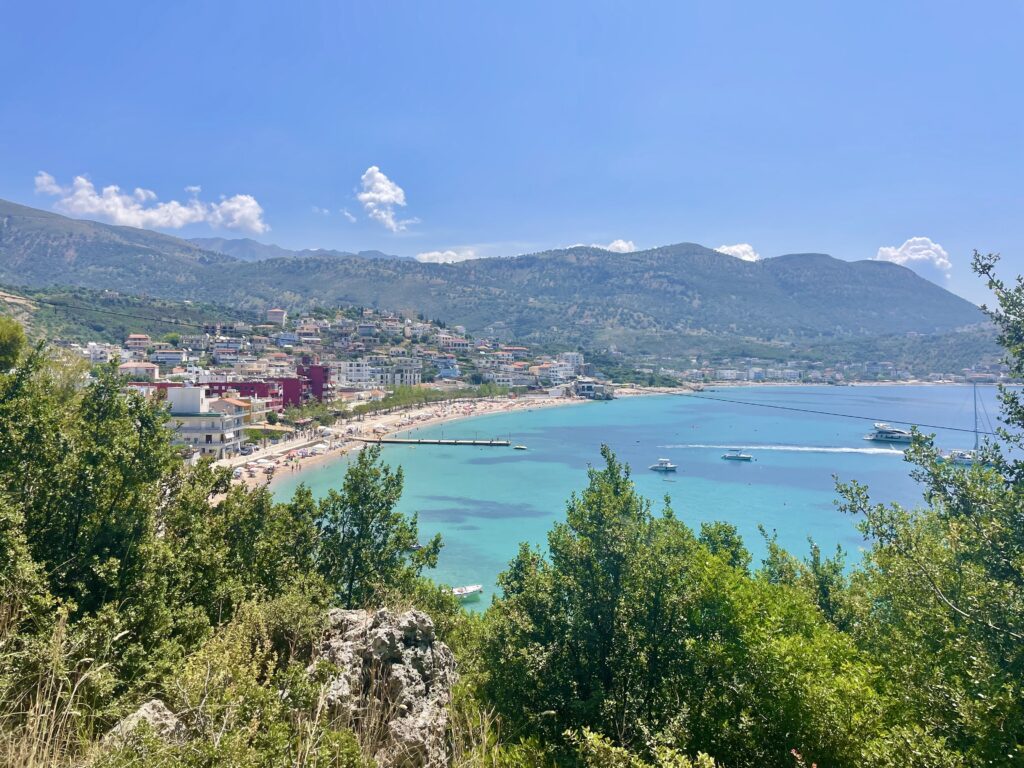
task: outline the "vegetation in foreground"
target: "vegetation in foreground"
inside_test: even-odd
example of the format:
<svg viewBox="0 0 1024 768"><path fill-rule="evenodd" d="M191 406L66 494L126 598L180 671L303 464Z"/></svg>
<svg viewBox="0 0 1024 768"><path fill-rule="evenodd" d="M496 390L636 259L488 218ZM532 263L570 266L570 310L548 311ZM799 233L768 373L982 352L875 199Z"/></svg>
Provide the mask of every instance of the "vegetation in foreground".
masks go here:
<svg viewBox="0 0 1024 768"><path fill-rule="evenodd" d="M460 661L462 678L451 716L453 766L879 766L1012 766L1024 761L1024 464L995 445L985 448L984 462L965 469L943 463L928 439L918 438L908 455L927 493L918 509L873 504L860 484L840 485L841 508L859 518L867 547L861 564L846 568L842 552L797 559L767 539L767 556L756 568L733 526L721 522L693 530L673 514L669 499L656 508L635 492L629 473L608 448L541 551L524 545L501 579L504 594L481 616L468 615L421 574L437 561L439 539L413 553L417 522L394 511L403 480L370 449L354 464L340 489L318 502L303 488L288 503L234 486L211 466L185 467L173 456L160 407L124 392L111 369L81 387L81 371L31 350L0 378L0 755L8 765L368 766L364 738L317 707L319 681L305 671L327 606L417 605L430 613ZM191 736L179 744L145 733L125 743L101 739L118 719L155 694L183 716ZM1000 302L993 316L1014 375L1024 375L1024 285L1005 286L993 277L994 258L975 259ZM1003 392L1004 446L1020 451L1024 437L1024 398Z"/></svg>

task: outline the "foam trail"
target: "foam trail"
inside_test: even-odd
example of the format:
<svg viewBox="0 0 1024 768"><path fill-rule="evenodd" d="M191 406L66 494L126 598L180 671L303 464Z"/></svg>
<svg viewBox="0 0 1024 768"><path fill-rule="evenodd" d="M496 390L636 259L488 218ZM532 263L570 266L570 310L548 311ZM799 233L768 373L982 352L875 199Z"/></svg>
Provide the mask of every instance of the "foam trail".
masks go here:
<svg viewBox="0 0 1024 768"><path fill-rule="evenodd" d="M899 449L875 447L838 447L816 446L779 445L721 444L670 444L657 446L666 449L706 449L727 450L741 447L745 450L756 451L804 452L811 453L849 453L873 455L893 455L902 456L905 452Z"/></svg>

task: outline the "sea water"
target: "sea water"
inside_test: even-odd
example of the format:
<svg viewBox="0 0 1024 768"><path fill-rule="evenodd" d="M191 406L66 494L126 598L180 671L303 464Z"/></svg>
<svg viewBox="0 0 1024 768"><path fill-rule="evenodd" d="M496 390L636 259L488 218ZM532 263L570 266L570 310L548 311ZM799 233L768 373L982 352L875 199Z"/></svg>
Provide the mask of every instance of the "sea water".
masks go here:
<svg viewBox="0 0 1024 768"><path fill-rule="evenodd" d="M779 543L795 554L805 556L812 538L829 555L840 544L855 562L864 543L853 519L836 509L835 479L867 483L873 501L921 505L921 489L911 477L900 447L864 441L875 420L933 425L921 430L936 435L936 444L944 449L974 446L972 390L963 386L881 386L817 386L721 388L696 395L627 396L613 401L514 411L410 430L401 436L485 439L495 437L528 446L525 452L506 447L384 446L383 460L404 469L405 488L399 509L418 513L422 541L440 532L445 544L433 579L452 585L483 583L488 604L497 578L523 542L543 547L552 524L563 519L567 498L587 485L587 467L601 465L600 446L607 443L630 468L636 485L658 511L667 500L676 515L697 530L703 521L725 520L737 526L757 563L766 551L758 526L777 534ZM319 467L281 479L273 486L276 498L286 499L302 481L318 496L340 483L349 459L341 457ZM982 430L992 428L998 411L994 387L978 387ZM751 463L722 460L723 452L740 447L755 457ZM679 465L676 473L660 474L647 469L660 457ZM962 432L934 427L961 427Z"/></svg>

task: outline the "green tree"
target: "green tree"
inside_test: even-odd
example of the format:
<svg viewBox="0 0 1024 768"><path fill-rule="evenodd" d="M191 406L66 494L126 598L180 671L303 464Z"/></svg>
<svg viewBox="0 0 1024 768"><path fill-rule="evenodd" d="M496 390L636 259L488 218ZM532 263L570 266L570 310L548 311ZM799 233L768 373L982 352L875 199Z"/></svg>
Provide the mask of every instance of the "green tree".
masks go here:
<svg viewBox="0 0 1024 768"><path fill-rule="evenodd" d="M481 689L517 735L541 734L549 743L561 743L563 733L588 728L650 763L662 745L691 755L705 751L728 765L791 766L794 747L824 765L857 765L879 723L868 716L878 701L850 639L831 626L800 587L752 577L732 562L744 563L744 550L728 526L707 525L702 542L665 506L657 516L636 490L626 469L605 446L603 468L590 470L588 488L568 501L565 523L556 524L548 536L548 557L524 545L500 580L503 596L490 608L481 653L487 674Z"/></svg>
<svg viewBox="0 0 1024 768"><path fill-rule="evenodd" d="M424 568L435 567L442 539L438 534L417 550L418 528L416 515L407 516L395 509L402 494L403 476L401 468L392 470L380 461L380 446L368 446L359 452L347 471L340 491L332 489L319 503L319 525L320 543L319 570L346 608L366 606L389 589L402 585L411 585Z"/></svg>
<svg viewBox="0 0 1024 768"><path fill-rule="evenodd" d="M24 330L20 324L12 318L6 317L0 317L0 372L5 372L11 369L17 362L26 341Z"/></svg>
<svg viewBox="0 0 1024 768"><path fill-rule="evenodd" d="M720 556L730 565L744 571L748 569L751 559L750 553L746 548L736 526L722 521L702 522L699 538L700 542L713 554Z"/></svg>
<svg viewBox="0 0 1024 768"><path fill-rule="evenodd" d="M930 439L918 434L906 456L925 491L926 507L915 509L871 503L866 488L854 482L840 486L845 511L860 517L860 527L872 545L851 587L852 629L860 647L881 666L879 680L892 697L888 718L898 733L914 731L924 740L941 746L948 759L968 765L1010 766L1024 763L1024 584L1024 462L994 443L985 447L974 466L960 467L944 461ZM1024 282L1007 285L995 276L996 257L975 254L974 269L985 278L998 303L990 312L1012 376L1024 377ZM1024 445L1024 404L1018 391L1002 388L1002 441L1017 451Z"/></svg>

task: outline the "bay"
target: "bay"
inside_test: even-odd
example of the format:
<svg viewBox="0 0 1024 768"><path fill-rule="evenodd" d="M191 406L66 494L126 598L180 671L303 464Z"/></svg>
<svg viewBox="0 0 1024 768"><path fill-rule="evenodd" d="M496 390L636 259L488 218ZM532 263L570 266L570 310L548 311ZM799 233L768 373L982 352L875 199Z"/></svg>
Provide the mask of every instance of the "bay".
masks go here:
<svg viewBox="0 0 1024 768"><path fill-rule="evenodd" d="M968 431L925 428L942 448L972 448L973 407L971 387L937 385L844 387L816 386L723 388L694 396L676 395L625 397L616 400L494 414L400 433L414 437L506 438L529 449L434 446L384 446L384 461L402 466L406 476L401 511L418 513L422 539L441 532L445 545L432 579L452 585L482 583L486 589L483 604L489 603L498 576L523 542L543 546L552 523L564 519L566 499L587 484L586 468L601 464L600 446L607 443L632 469L637 488L659 509L667 495L675 514L697 530L703 521L724 520L736 524L757 564L766 550L757 526L778 534L779 543L801 557L808 552L808 536L830 554L839 543L855 561L863 543L854 520L835 509L834 477L867 483L873 500L914 506L923 500L900 449L863 440L875 420L957 427ZM349 458L342 457L306 472L280 478L273 488L277 499L286 499L302 481L319 497L341 482ZM995 387L978 387L983 431L989 429L998 411ZM756 458L750 463L722 461L723 451L743 447ZM662 475L646 469L662 456L678 465L677 473Z"/></svg>

